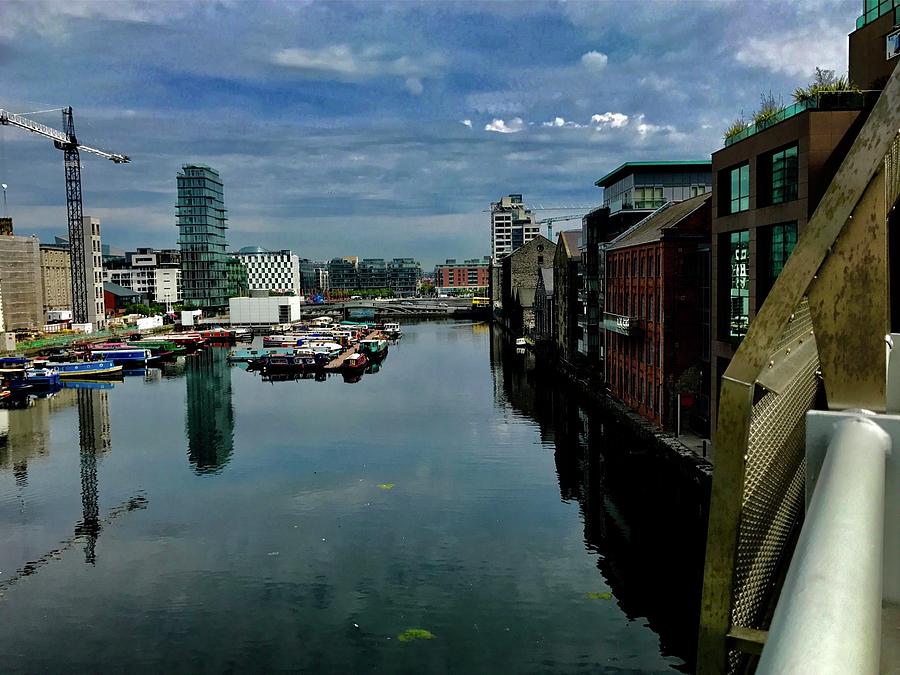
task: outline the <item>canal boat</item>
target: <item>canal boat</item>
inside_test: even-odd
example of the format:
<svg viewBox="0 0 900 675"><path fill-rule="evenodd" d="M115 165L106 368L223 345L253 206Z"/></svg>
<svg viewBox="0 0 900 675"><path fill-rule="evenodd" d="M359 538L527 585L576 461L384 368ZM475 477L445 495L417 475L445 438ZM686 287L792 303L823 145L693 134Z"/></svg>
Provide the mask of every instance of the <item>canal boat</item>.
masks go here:
<svg viewBox="0 0 900 675"><path fill-rule="evenodd" d="M283 334L267 335L263 337L263 347L296 347L302 344L303 340L303 336L291 333L289 334Z"/></svg>
<svg viewBox="0 0 900 675"><path fill-rule="evenodd" d="M59 372L52 368L29 368L25 370L26 381L33 386L31 387L35 390L45 391L59 388L60 380Z"/></svg>
<svg viewBox="0 0 900 675"><path fill-rule="evenodd" d="M234 331L216 325L216 327L199 331L199 334L209 342L219 344L227 344L235 341L235 335Z"/></svg>
<svg viewBox="0 0 900 675"><path fill-rule="evenodd" d="M396 340L402 337L403 334L399 322L386 322L383 326L382 331L388 338Z"/></svg>
<svg viewBox="0 0 900 675"><path fill-rule="evenodd" d="M90 351L91 357L99 360L110 361L125 368L143 368L152 355L149 349L135 348L91 349Z"/></svg>
<svg viewBox="0 0 900 675"><path fill-rule="evenodd" d="M94 361L58 362L47 362L46 365L56 370L62 379L94 379L118 377L122 374L123 367L110 360Z"/></svg>
<svg viewBox="0 0 900 675"><path fill-rule="evenodd" d="M26 368L30 363L29 358L18 356L13 357L0 357L0 370L17 370Z"/></svg>
<svg viewBox="0 0 900 675"><path fill-rule="evenodd" d="M156 336L156 339L170 341L185 348L189 353L196 351L201 348L205 347L207 343L207 339L197 332L186 332L184 333L170 333Z"/></svg>
<svg viewBox="0 0 900 675"><path fill-rule="evenodd" d="M296 348L254 348L252 349L234 349L229 352L227 356L228 360L234 362L249 362L263 357L268 355L277 354L293 354Z"/></svg>
<svg viewBox="0 0 900 675"><path fill-rule="evenodd" d="M253 338L253 334L251 330L247 328L238 328L233 330L234 336L235 341L242 342L251 342Z"/></svg>
<svg viewBox="0 0 900 675"><path fill-rule="evenodd" d="M388 340L380 338L363 339L359 343L359 351L367 356L370 361L380 361L384 359L388 352Z"/></svg>
<svg viewBox="0 0 900 675"><path fill-rule="evenodd" d="M319 369L322 360L316 358L316 355L308 350L295 350L294 354L272 354L264 356L260 360L263 373L266 374L274 372L295 372Z"/></svg>
<svg viewBox="0 0 900 675"><path fill-rule="evenodd" d="M357 373L362 374L365 370L369 362L365 354L361 353L354 353L347 357L343 362L340 368L342 373Z"/></svg>

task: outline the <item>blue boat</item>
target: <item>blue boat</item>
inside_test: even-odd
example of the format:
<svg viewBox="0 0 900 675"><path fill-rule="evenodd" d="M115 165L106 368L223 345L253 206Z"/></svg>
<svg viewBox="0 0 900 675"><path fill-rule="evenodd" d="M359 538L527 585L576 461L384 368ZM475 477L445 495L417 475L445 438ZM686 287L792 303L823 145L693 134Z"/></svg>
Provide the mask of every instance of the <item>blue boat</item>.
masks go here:
<svg viewBox="0 0 900 675"><path fill-rule="evenodd" d="M0 369L23 369L29 365L30 361L27 357L16 356L14 357L0 357Z"/></svg>
<svg viewBox="0 0 900 675"><path fill-rule="evenodd" d="M110 377L120 377L123 367L110 360L103 360L101 361L93 361L62 363L48 363L47 366L53 368L58 371L60 377L64 379L94 379Z"/></svg>
<svg viewBox="0 0 900 675"><path fill-rule="evenodd" d="M60 378L59 374L55 369L49 368L30 368L25 371L26 380L35 390L44 390L58 388L60 383Z"/></svg>
<svg viewBox="0 0 900 675"><path fill-rule="evenodd" d="M136 367L144 367L149 359L152 357L150 350L133 348L134 349L121 348L123 349L92 349L91 354L93 358L112 362L125 368Z"/></svg>

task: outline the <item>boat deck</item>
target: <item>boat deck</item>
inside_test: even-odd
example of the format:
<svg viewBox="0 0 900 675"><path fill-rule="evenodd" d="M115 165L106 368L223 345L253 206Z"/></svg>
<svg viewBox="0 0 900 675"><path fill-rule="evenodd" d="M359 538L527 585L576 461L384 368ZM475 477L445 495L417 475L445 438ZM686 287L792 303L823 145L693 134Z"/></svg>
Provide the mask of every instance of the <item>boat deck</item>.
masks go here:
<svg viewBox="0 0 900 675"><path fill-rule="evenodd" d="M343 352L337 357L324 366L324 370L329 371L336 371L340 369L345 359L354 354L358 351L358 344L352 346ZM380 331L370 331L364 339L372 339L380 335Z"/></svg>

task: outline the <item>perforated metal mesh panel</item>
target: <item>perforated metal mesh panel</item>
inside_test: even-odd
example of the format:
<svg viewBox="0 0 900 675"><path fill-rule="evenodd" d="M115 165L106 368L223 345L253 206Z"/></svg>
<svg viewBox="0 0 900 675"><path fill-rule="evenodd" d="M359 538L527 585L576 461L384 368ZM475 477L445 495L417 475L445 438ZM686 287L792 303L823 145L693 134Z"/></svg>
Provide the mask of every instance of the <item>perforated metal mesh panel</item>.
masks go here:
<svg viewBox="0 0 900 675"><path fill-rule="evenodd" d="M896 199L900 191L900 134L898 134L885 158L885 179L886 203L890 206Z"/></svg>
<svg viewBox="0 0 900 675"><path fill-rule="evenodd" d="M818 356L814 355L804 363L797 364L797 371L781 393L768 392L754 404L751 420L735 568L731 624L747 628L768 629L768 616L777 578L787 560L792 533L803 513L804 495L804 471L805 413L813 407L819 382L818 373ZM805 299L780 338L778 353L785 354L785 348L810 331L812 327L808 306ZM729 672L741 672L746 656L734 651L729 656Z"/></svg>

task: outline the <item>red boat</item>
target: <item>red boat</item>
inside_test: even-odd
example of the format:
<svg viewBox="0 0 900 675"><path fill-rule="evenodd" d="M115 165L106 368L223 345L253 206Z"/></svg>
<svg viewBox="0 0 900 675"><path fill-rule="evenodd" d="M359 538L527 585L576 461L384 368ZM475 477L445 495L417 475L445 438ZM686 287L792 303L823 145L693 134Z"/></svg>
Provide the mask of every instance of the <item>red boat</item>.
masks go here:
<svg viewBox="0 0 900 675"><path fill-rule="evenodd" d="M345 359L342 364L340 370L345 373L363 373L368 365L369 362L365 354L359 353L355 353Z"/></svg>

